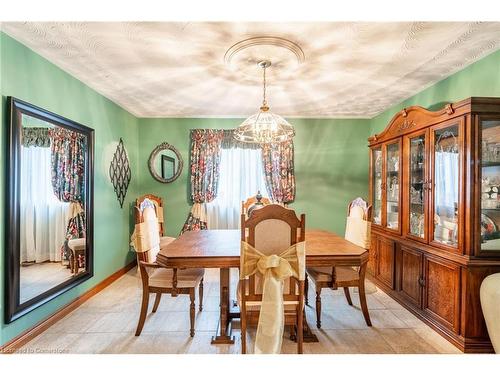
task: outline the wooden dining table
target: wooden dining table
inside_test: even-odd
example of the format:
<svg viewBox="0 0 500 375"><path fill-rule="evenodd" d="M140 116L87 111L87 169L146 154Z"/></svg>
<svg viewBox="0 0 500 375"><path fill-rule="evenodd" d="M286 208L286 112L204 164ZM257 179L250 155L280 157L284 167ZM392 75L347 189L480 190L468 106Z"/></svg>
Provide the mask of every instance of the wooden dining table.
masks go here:
<svg viewBox="0 0 500 375"><path fill-rule="evenodd" d="M230 268L240 268L240 249L241 235L240 230L202 230L186 232L169 244L161 248L156 261L162 266L172 268L218 268L220 272L220 315L217 333L212 339L212 344L230 344L234 343L231 326L232 320L240 317L239 311L230 300ZM324 230L308 230L305 237L306 241L306 266L360 266L360 277L364 279L368 258L367 250L348 241L334 233ZM305 320L304 329L304 342L310 342L318 341Z"/></svg>

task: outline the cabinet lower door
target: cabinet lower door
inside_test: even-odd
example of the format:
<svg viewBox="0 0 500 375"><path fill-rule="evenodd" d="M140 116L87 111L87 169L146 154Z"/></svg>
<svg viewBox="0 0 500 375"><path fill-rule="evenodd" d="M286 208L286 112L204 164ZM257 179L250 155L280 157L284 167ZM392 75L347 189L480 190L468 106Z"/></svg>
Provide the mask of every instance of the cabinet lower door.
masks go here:
<svg viewBox="0 0 500 375"><path fill-rule="evenodd" d="M422 274L423 257L422 253L414 249L405 246L401 246L401 270L399 282L399 290L403 297L409 302L418 307L421 307L422 299L422 286L424 281Z"/></svg>
<svg viewBox="0 0 500 375"><path fill-rule="evenodd" d="M446 260L427 254L424 258L424 294L423 309L443 325L457 333L459 332L460 318L460 266Z"/></svg>
<svg viewBox="0 0 500 375"><path fill-rule="evenodd" d="M394 288L394 267L395 263L394 250L394 242L385 238L380 237L378 244L377 258L376 277L390 288Z"/></svg>

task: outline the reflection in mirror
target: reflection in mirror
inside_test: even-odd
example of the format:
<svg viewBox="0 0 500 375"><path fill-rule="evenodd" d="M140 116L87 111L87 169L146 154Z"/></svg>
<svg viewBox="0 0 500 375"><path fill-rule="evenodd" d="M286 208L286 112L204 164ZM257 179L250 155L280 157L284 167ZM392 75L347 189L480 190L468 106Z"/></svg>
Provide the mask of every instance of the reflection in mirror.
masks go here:
<svg viewBox="0 0 500 375"><path fill-rule="evenodd" d="M460 160L459 151L459 129L458 125L453 125L448 127L436 130L434 133L434 232L434 240L450 246L457 247L458 243L458 213L459 191L459 164Z"/></svg>
<svg viewBox="0 0 500 375"><path fill-rule="evenodd" d="M176 154L172 150L168 149L169 150L163 150L156 155L155 162L155 169L157 173L161 175L162 179L170 179L174 177L179 166Z"/></svg>
<svg viewBox="0 0 500 375"><path fill-rule="evenodd" d="M154 149L151 154L149 160L149 168L152 175L157 181L165 183L172 182L178 178L182 170L183 164L182 157L176 148L166 142L163 142Z"/></svg>
<svg viewBox="0 0 500 375"><path fill-rule="evenodd" d="M77 275L85 269L85 172L86 136L22 113L21 121L22 129L21 137L20 174L20 277L19 304L23 303Z"/></svg>

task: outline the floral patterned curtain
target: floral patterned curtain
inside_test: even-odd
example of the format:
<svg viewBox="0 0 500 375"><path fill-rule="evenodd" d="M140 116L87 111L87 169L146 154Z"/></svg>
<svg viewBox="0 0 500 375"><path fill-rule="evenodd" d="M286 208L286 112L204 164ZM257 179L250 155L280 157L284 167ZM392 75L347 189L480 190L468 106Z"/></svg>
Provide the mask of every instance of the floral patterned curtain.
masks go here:
<svg viewBox="0 0 500 375"><path fill-rule="evenodd" d="M279 203L288 203L293 201L295 197L294 153L294 149L293 140L280 143L265 145L262 148L262 155L264 166L265 177L268 193L273 201Z"/></svg>
<svg viewBox="0 0 500 375"><path fill-rule="evenodd" d="M70 239L79 238L84 238L86 230L85 217L83 206L85 199L85 166L86 136L67 129L57 127L49 130L49 136L51 140L52 185L54 193L59 200L63 202L70 202L70 218L66 230L66 240L61 249L65 259L69 259L69 249L67 244Z"/></svg>
<svg viewBox="0 0 500 375"><path fill-rule="evenodd" d="M38 127L38 128L23 127L22 132L22 145L25 147L41 147L48 148L51 144L49 134L49 128L42 128Z"/></svg>
<svg viewBox="0 0 500 375"><path fill-rule="evenodd" d="M84 182L85 164L86 136L67 129L57 127L49 130L49 135L51 139L52 183L53 189L56 196L60 201L67 202L78 202L82 203L84 200L85 186Z"/></svg>
<svg viewBox="0 0 500 375"><path fill-rule="evenodd" d="M220 151L224 134L224 130L204 129L192 129L191 134L190 174L192 209L181 231L181 234L186 231L207 229L206 214L206 207L203 205L213 200L217 193L217 186L219 175Z"/></svg>

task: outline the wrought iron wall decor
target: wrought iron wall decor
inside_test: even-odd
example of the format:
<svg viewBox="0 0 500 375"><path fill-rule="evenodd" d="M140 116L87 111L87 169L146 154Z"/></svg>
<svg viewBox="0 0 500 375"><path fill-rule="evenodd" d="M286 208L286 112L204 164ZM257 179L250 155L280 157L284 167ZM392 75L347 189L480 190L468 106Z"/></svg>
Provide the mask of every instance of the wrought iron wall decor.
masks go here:
<svg viewBox="0 0 500 375"><path fill-rule="evenodd" d="M131 171L127 154L126 150L124 146L122 138L120 140L112 159L109 170L110 178L112 183L119 202L121 208L123 208L123 204L127 191L131 178Z"/></svg>

